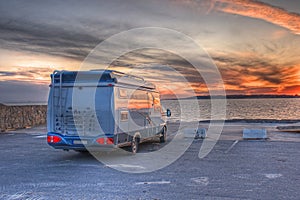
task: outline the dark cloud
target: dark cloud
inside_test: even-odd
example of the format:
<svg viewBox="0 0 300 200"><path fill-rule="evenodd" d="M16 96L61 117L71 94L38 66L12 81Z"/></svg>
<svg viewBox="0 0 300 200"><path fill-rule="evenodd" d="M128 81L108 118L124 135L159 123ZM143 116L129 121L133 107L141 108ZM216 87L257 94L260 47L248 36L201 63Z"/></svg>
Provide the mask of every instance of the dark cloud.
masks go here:
<svg viewBox="0 0 300 200"><path fill-rule="evenodd" d="M37 70L36 68L32 67L24 67L18 66L20 67L15 67L18 69L15 71L0 71L0 78L3 80L10 80L15 78L16 76L25 81L37 81L36 78L37 77L43 78L44 79L43 82L49 81L50 77L49 74L51 74L53 70L52 68L40 68ZM41 83L41 80L40 81Z"/></svg>
<svg viewBox="0 0 300 200"><path fill-rule="evenodd" d="M21 2L13 0L9 2L0 2L0 44L2 49L8 49L16 51L26 51L32 53L44 54L69 58L82 61L95 46L108 37L123 30L127 30L131 27L124 21L120 21L114 17L122 14L120 13L108 14L111 12L121 9L117 2L91 1L85 3L76 0L72 1L47 1L39 2L31 0Z"/></svg>
<svg viewBox="0 0 300 200"><path fill-rule="evenodd" d="M46 103L47 101L48 94L49 90L49 88L47 84L34 84L29 82L17 81L0 81L0 94L6 94L4 95L0 95L0 103L22 103L31 102Z"/></svg>
<svg viewBox="0 0 300 200"><path fill-rule="evenodd" d="M91 49L92 49L106 37L104 34L101 38L92 35L87 33L77 32L53 25L45 24L35 24L31 22L15 21L8 23L0 23L0 39L1 47L18 51L26 51L40 53L57 56L72 58L78 60L84 59ZM104 24L102 28L106 28Z"/></svg>
<svg viewBox="0 0 300 200"><path fill-rule="evenodd" d="M118 66L125 66L128 68L142 68L148 71L150 76L153 76L153 74L161 74L165 80L169 80L176 81L179 77L175 75L177 73L184 77L188 82L195 83L203 83L204 81L200 74L194 66L187 61L181 57L172 53L163 50L155 49L141 49L126 54L122 56L110 65L117 67Z"/></svg>
<svg viewBox="0 0 300 200"><path fill-rule="evenodd" d="M143 26L153 26L153 22L158 22L158 18L166 15L163 9L166 3L160 2L156 2L148 3L135 0L131 0L124 2L120 0L114 1L100 1L94 0L87 2L83 2L78 0L68 1L44 1L42 2L30 0L22 2L12 0L8 2L0 2L0 42L1 48L39 53L70 58L82 61L94 47L102 41L112 35L132 28Z"/></svg>

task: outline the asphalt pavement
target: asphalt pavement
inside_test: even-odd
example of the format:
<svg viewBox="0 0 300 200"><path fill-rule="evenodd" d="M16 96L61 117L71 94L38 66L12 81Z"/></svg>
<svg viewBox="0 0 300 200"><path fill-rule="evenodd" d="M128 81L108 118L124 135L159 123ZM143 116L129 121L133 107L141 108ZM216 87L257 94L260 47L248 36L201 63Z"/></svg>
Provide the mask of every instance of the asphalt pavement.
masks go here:
<svg viewBox="0 0 300 200"><path fill-rule="evenodd" d="M148 173L135 174L118 171L100 162L88 153L68 152L54 149L47 145L45 135L45 127L14 131L0 134L0 199L174 199L289 199L299 199L300 193L300 157L299 153L300 147L300 134L279 132L274 129L275 125L258 124L254 125L234 123L226 125L220 139L212 151L203 160L197 157L203 140L195 140L185 153L180 158L170 165L162 169ZM241 129L248 126L263 126L268 128L270 139L261 141L246 141L241 138ZM156 142L150 142L139 146L142 153L159 149L162 145ZM170 142L178 125L174 122L168 132ZM208 124L203 124L204 128Z"/></svg>

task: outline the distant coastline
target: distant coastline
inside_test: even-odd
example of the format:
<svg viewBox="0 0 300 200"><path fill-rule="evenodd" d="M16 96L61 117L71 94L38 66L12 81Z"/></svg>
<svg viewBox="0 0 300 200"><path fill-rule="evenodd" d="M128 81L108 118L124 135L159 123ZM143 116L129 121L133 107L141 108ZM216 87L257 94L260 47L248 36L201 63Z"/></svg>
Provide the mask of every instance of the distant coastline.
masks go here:
<svg viewBox="0 0 300 200"><path fill-rule="evenodd" d="M47 102L0 102L0 107L1 105L4 106L28 106L43 105L47 105Z"/></svg>
<svg viewBox="0 0 300 200"><path fill-rule="evenodd" d="M254 99L273 98L300 98L300 96L298 95L227 95L225 98L228 99ZM7 106L17 106L36 105L47 105L47 102L43 101L39 101L41 102L0 102L0 105ZM212 99L210 98L219 99L224 99L224 97L225 96L210 96L207 95L203 96L196 96L197 99ZM162 100L178 100L176 99L184 100L193 99L196 97L187 97L183 98L162 98Z"/></svg>
<svg viewBox="0 0 300 200"><path fill-rule="evenodd" d="M255 99L272 98L300 98L300 96L298 95L236 95L218 96L209 96L205 95L207 96L196 96L197 99L225 99L223 98L230 99ZM185 98L178 98L182 100L189 99L193 99L196 97L187 97ZM165 100L177 100L177 98L168 98L166 99L162 99Z"/></svg>

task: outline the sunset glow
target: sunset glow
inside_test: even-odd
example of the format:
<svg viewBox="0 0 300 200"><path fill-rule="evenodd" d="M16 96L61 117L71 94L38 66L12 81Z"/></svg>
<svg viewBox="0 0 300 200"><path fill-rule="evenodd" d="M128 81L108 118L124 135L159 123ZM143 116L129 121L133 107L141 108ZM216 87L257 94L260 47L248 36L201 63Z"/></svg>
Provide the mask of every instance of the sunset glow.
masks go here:
<svg viewBox="0 0 300 200"><path fill-rule="evenodd" d="M189 36L206 51L221 73L227 94L247 95L262 94L300 95L300 6L294 1L278 1L266 0L262 1L246 0L205 0L201 1L191 0L178 0L146 2L130 1L130 8L124 5L129 2L122 2L118 4L107 2L92 2L88 5L79 1L75 3L57 1L57 3L41 3L29 0L24 2L13 3L13 1L0 3L0 40L0 89L1 95L0 102L21 101L46 101L50 75L55 70L79 70L86 56L102 41L117 33L139 27L162 27L175 30ZM113 62L109 68L138 75L156 84L164 98L172 98L175 90L180 97L186 97L195 95L208 95L208 89L202 77L195 70L192 65L178 55L155 49L141 49L123 56ZM190 52L191 56L196 52ZM102 68L109 66L98 66Z"/></svg>

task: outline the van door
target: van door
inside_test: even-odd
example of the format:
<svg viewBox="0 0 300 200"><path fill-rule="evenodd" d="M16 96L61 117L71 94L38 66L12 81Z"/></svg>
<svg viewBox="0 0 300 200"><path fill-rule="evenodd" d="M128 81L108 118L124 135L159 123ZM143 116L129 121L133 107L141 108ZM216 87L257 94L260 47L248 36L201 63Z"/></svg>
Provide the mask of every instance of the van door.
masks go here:
<svg viewBox="0 0 300 200"><path fill-rule="evenodd" d="M117 88L116 86L114 94L115 104L115 119L117 124L116 125L116 133L128 133L129 131L129 114L127 106L128 104L128 89L124 88Z"/></svg>
<svg viewBox="0 0 300 200"><path fill-rule="evenodd" d="M128 133L129 131L129 113L127 109L126 108L122 108L117 111L119 117L117 118L119 118L118 125L119 130L118 132L124 133Z"/></svg>
<svg viewBox="0 0 300 200"><path fill-rule="evenodd" d="M150 137L156 134L156 127L155 129L156 125L155 120L153 120L155 116L154 109L154 98L151 92L147 92L148 98L148 118L147 122L148 130L148 134Z"/></svg>

